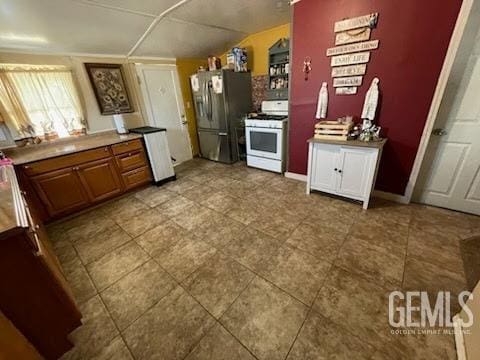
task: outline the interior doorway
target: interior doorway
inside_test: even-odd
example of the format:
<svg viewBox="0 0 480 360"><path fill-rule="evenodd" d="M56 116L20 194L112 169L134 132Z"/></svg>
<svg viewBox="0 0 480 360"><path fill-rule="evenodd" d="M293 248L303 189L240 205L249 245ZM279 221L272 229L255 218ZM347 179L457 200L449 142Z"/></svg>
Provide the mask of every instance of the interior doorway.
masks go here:
<svg viewBox="0 0 480 360"><path fill-rule="evenodd" d="M480 7L478 1L473 7L466 26L445 91L419 176L414 196L415 200L427 204L480 215L480 97L480 40Z"/></svg>
<svg viewBox="0 0 480 360"><path fill-rule="evenodd" d="M142 96L146 112L148 125L167 129L167 138L171 156L175 159L174 164L176 165L188 160L192 159L192 151L187 126L177 70L175 65L150 65L136 64L136 71L139 79Z"/></svg>

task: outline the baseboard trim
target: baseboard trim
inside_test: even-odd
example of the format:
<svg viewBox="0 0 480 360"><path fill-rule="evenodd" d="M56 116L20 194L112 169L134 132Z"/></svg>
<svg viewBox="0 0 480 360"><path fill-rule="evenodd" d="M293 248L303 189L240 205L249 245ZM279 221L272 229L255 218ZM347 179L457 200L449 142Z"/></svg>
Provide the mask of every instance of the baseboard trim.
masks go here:
<svg viewBox="0 0 480 360"><path fill-rule="evenodd" d="M457 358L459 360L467 360L465 345L464 340L462 324L463 322L459 315L458 314L453 317L454 333L455 342L456 346Z"/></svg>
<svg viewBox="0 0 480 360"><path fill-rule="evenodd" d="M387 200L403 204L409 204L410 202L408 198L406 196L378 190L374 190L373 192L373 196L381 198Z"/></svg>
<svg viewBox="0 0 480 360"><path fill-rule="evenodd" d="M288 178L300 181L307 182L307 175L300 174L296 173L289 172L285 172L284 175L287 179Z"/></svg>

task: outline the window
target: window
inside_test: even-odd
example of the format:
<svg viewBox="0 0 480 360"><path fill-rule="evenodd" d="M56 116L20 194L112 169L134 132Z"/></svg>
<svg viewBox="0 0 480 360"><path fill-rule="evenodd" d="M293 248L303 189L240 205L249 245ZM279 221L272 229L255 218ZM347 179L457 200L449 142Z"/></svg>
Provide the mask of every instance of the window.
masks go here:
<svg viewBox="0 0 480 360"><path fill-rule="evenodd" d="M17 133L17 137L38 136L48 139L61 138L83 133L85 129L83 114L71 71L64 67L32 66L16 66L3 66L0 70L0 96L7 125Z"/></svg>

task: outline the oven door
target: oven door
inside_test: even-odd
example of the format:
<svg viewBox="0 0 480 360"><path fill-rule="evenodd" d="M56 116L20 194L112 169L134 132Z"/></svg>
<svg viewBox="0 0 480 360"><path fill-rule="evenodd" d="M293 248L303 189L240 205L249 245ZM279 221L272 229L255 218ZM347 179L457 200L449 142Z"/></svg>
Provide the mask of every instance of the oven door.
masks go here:
<svg viewBox="0 0 480 360"><path fill-rule="evenodd" d="M246 127L247 154L270 159L281 160L283 151L282 129L278 129L254 127Z"/></svg>

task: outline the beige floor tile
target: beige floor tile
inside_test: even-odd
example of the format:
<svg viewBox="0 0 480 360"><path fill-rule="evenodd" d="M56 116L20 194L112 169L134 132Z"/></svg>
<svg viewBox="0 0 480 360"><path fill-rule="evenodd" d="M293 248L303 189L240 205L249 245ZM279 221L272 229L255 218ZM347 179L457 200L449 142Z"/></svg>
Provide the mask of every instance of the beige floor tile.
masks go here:
<svg viewBox="0 0 480 360"><path fill-rule="evenodd" d="M267 234L275 238L282 240L287 240L296 228L300 225L301 222L302 221L292 216L285 216L283 213L283 216L277 212L269 212L268 215L264 215L253 221L249 226L254 228Z"/></svg>
<svg viewBox="0 0 480 360"><path fill-rule="evenodd" d="M244 225L248 225L260 217L260 212L256 203L240 198L238 202L232 208L227 211L225 215L235 220L244 224Z"/></svg>
<svg viewBox="0 0 480 360"><path fill-rule="evenodd" d="M97 294L97 291L86 269L83 265L78 257L68 262L63 262L62 267L66 278L69 284L77 303L81 304L82 303L88 300Z"/></svg>
<svg viewBox="0 0 480 360"><path fill-rule="evenodd" d="M231 335L221 325L217 324L200 342L187 357L186 360L255 360L255 359L248 350L244 347Z"/></svg>
<svg viewBox="0 0 480 360"><path fill-rule="evenodd" d="M390 285L400 287L402 283L405 257L394 254L383 248L355 238L349 238L342 247L334 264L346 270L364 277L367 279L385 286Z"/></svg>
<svg viewBox="0 0 480 360"><path fill-rule="evenodd" d="M179 214L172 218L173 221L188 231L194 231L200 227L214 217L219 215L215 212L205 207L196 204L195 206L191 208L186 213Z"/></svg>
<svg viewBox="0 0 480 360"><path fill-rule="evenodd" d="M152 260L150 260L124 277L101 293L101 296L112 317L119 328L124 329L167 294L176 287L176 282Z"/></svg>
<svg viewBox="0 0 480 360"><path fill-rule="evenodd" d="M155 258L162 267L179 282L181 282L196 270L213 255L216 253L216 249L199 239L191 235L189 235L179 240L176 244L160 253Z"/></svg>
<svg viewBox="0 0 480 360"><path fill-rule="evenodd" d="M118 223L121 223L144 212L149 209L149 206L145 204L141 201L137 199L134 195L130 195L117 200L116 200L103 206L102 209L106 216L111 219Z"/></svg>
<svg viewBox="0 0 480 360"><path fill-rule="evenodd" d="M113 227L115 227L115 222L112 220L97 212L90 212L67 221L64 225L64 237L73 243L92 238L97 236L105 231L109 230Z"/></svg>
<svg viewBox="0 0 480 360"><path fill-rule="evenodd" d="M276 250L283 244L274 238L256 230L247 228L239 239L231 242L221 250L226 254L250 269L256 271L271 257L275 254Z"/></svg>
<svg viewBox="0 0 480 360"><path fill-rule="evenodd" d="M197 186L197 183L193 181L189 178L182 178L184 179L179 179L175 181L172 181L162 186L166 189L180 194Z"/></svg>
<svg viewBox="0 0 480 360"><path fill-rule="evenodd" d="M82 321L83 325L72 332L70 337L75 346L70 351L63 355L62 359L68 360L73 359L77 359L81 360L91 358L101 351L104 347L109 345L112 340L119 335L118 331L99 297L95 296L80 306L80 310L83 316Z"/></svg>
<svg viewBox="0 0 480 360"><path fill-rule="evenodd" d="M166 249L174 245L185 236L187 235L187 231L172 221L168 221L164 223L136 238L135 237L135 241L148 253L153 257L160 253Z"/></svg>
<svg viewBox="0 0 480 360"><path fill-rule="evenodd" d="M121 337L115 338L111 343L104 348L97 354L90 359L95 360L134 360Z"/></svg>
<svg viewBox="0 0 480 360"><path fill-rule="evenodd" d="M232 259L222 254L218 253L208 260L196 271L187 278L183 284L186 290L206 309L215 317L219 318L235 300L251 281L255 275L247 269Z"/></svg>
<svg viewBox="0 0 480 360"><path fill-rule="evenodd" d="M160 359L164 360L177 359L183 359L196 345L215 323L214 319L189 295L182 288L177 287L152 308L123 332L126 343L132 351L135 359Z"/></svg>
<svg viewBox="0 0 480 360"><path fill-rule="evenodd" d="M132 241L88 265L87 264L87 269L95 285L99 291L101 291L109 286L150 259L148 255L139 245Z"/></svg>
<svg viewBox="0 0 480 360"><path fill-rule="evenodd" d="M201 202L201 206L202 205L218 212L223 213L233 208L238 201L238 199L234 197L221 192L217 192L211 196Z"/></svg>
<svg viewBox="0 0 480 360"><path fill-rule="evenodd" d="M436 296L437 292L442 291L449 291L456 297L461 291L468 290L465 278L465 276L457 272L453 272L443 267L434 265L417 259L413 257L408 257L406 262L405 269L404 282L403 287L407 290L426 291Z"/></svg>
<svg viewBox="0 0 480 360"><path fill-rule="evenodd" d="M259 274L302 302L310 307L326 276L331 264L324 260L320 260L307 253L286 245L280 248L277 253L262 266Z"/></svg>
<svg viewBox="0 0 480 360"><path fill-rule="evenodd" d="M174 192L168 190L163 187L151 186L134 194L135 197L147 205L151 207L155 207L160 205L169 200L173 199L179 195Z"/></svg>
<svg viewBox="0 0 480 360"><path fill-rule="evenodd" d="M257 277L240 296L220 320L223 326L238 339L259 359L284 359L288 352L307 314L307 308L301 303L267 282Z"/></svg>
<svg viewBox="0 0 480 360"><path fill-rule="evenodd" d="M400 256L404 256L406 252L409 229L408 225L399 224L375 219L367 219L364 221L357 220L355 224L350 228L349 238L356 238L370 243L377 246L385 248L387 250Z"/></svg>
<svg viewBox="0 0 480 360"><path fill-rule="evenodd" d="M181 196L175 198L161 204L157 208L160 212L166 215L171 218L181 214L186 214L190 213L191 208L192 208L196 205L193 201Z"/></svg>
<svg viewBox="0 0 480 360"><path fill-rule="evenodd" d="M314 312L311 312L308 317L299 334L287 359L290 360L306 360L329 359L370 359L375 350L371 345L347 332L345 328L336 324Z"/></svg>
<svg viewBox="0 0 480 360"><path fill-rule="evenodd" d="M182 196L188 199L197 203L200 203L206 199L219 191L220 190L204 185L197 185L197 186L182 193Z"/></svg>
<svg viewBox="0 0 480 360"><path fill-rule="evenodd" d="M117 225L112 226L114 227L109 228L102 232L87 238L75 242L74 245L78 253L84 264L88 264L96 260L109 253L115 249L132 240L131 237Z"/></svg>
<svg viewBox="0 0 480 360"><path fill-rule="evenodd" d="M328 276L312 308L323 316L328 318L333 322L339 325L343 325L348 324L348 327L352 329L356 336L364 339L376 347L380 345L389 338L391 329L388 322L388 313L389 295L392 290L400 290L400 288L395 288L385 289L376 284L338 268L334 268Z"/></svg>
<svg viewBox="0 0 480 360"><path fill-rule="evenodd" d="M241 239L245 229L245 225L232 219L217 213L213 218L206 222L195 230L195 235L202 239L202 240L215 247L221 249L232 241Z"/></svg>
<svg viewBox="0 0 480 360"><path fill-rule="evenodd" d="M296 228L296 229L288 239L287 243L292 246L304 251L318 258L332 262L335 258L345 239L345 234L341 231L332 230L331 228L327 228L318 223L311 225L310 223L304 222Z"/></svg>
<svg viewBox="0 0 480 360"><path fill-rule="evenodd" d="M150 209L135 216L123 222L119 223L120 227L126 231L132 238L134 238L155 227L167 221L169 218L156 209Z"/></svg>

